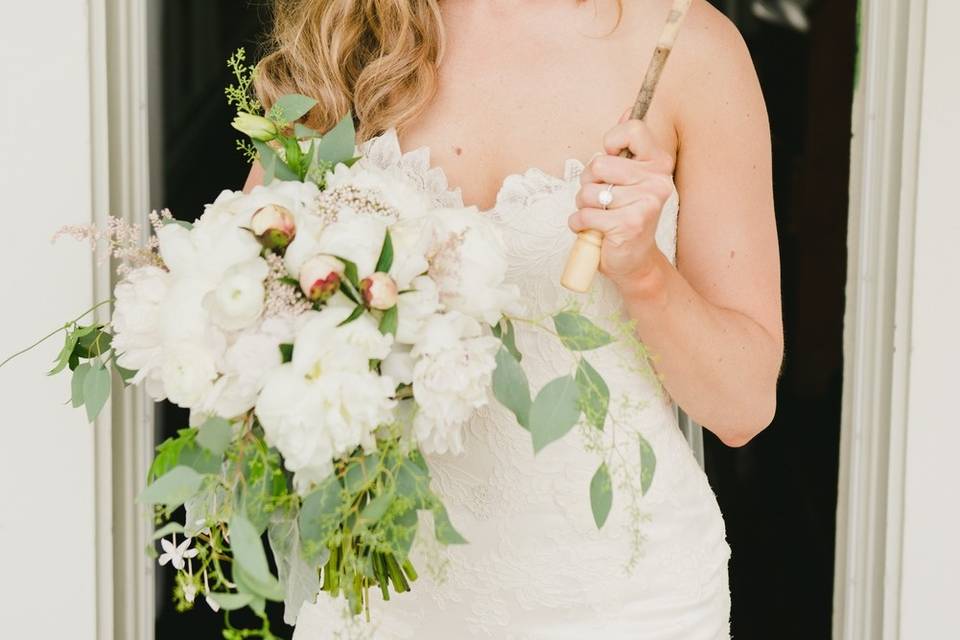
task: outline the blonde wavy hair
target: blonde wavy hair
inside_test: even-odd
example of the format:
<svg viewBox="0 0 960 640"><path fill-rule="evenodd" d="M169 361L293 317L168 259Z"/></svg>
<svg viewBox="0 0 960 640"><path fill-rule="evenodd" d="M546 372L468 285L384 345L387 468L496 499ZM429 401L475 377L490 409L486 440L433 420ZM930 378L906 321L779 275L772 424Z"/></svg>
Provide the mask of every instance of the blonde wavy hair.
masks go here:
<svg viewBox="0 0 960 640"><path fill-rule="evenodd" d="M365 140L393 127L401 130L425 108L436 93L439 63L444 51L445 34L438 0L275 0L270 53L259 62L255 84L258 95L267 107L281 95L296 92L318 99L318 104L306 117L306 124L320 131L327 131L351 109L358 123L358 139Z"/></svg>

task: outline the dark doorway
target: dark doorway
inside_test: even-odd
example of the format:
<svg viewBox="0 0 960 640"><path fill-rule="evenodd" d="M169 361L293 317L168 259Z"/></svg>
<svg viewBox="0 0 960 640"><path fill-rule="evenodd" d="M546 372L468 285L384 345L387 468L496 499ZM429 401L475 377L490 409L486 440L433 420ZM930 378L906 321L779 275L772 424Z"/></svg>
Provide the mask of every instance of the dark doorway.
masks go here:
<svg viewBox="0 0 960 640"><path fill-rule="evenodd" d="M235 112L225 103L224 88L233 80L225 62L239 47L246 47L249 61L255 61L269 18L269 1L239 2L231 0L155 0L151 17L155 22L151 30L155 40L151 45L157 60L150 87L152 104L151 142L156 174L151 195L151 207L170 208L176 217L191 221L202 214L204 205L213 201L223 188L240 189L249 166L234 146L239 135L229 126ZM198 596L194 610L182 613L176 610L172 596L175 572L169 565L157 570L155 631L157 639L182 638L220 638L224 614L214 614ZM175 435L178 430L188 426L188 413L168 403L158 405L155 433L157 443ZM292 629L282 622L282 606L270 602L268 609L274 634L282 638L292 637ZM247 609L231 615L231 624L244 628L259 628L261 623Z"/></svg>
<svg viewBox="0 0 960 640"><path fill-rule="evenodd" d="M838 460L843 366L842 353L851 118L855 69L857 0L710 0L736 22L745 36L757 68L770 113L774 155L774 181L780 239L786 344L786 357L779 391L777 416L772 426L744 449L730 450L708 433L705 442L707 472L725 515L732 552L731 579L733 606L732 635L738 640L827 640L831 637Z"/></svg>

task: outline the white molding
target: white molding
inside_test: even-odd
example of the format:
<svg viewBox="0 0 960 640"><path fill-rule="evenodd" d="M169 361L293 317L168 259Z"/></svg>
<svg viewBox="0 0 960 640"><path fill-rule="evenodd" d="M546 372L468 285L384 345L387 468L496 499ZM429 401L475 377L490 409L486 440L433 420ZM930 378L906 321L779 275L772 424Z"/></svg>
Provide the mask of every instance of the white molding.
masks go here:
<svg viewBox="0 0 960 640"><path fill-rule="evenodd" d="M154 566L144 551L153 531L151 515L134 501L144 485L153 447L153 406L141 389L116 389L109 410L102 414L96 425L96 471L98 640L124 639L151 640L154 635ZM94 221L102 225L110 214L141 225L146 235L150 192L148 128L147 117L147 61L146 0L95 0L90 2L91 82L91 172L93 183ZM109 297L114 283L111 265L95 266L95 289L99 300Z"/></svg>
<svg viewBox="0 0 960 640"><path fill-rule="evenodd" d="M906 405L909 388L909 355L917 158L923 55L925 0L862 0L861 73L854 100L848 240L849 254L844 346L845 372L840 454L833 634L834 640L898 639L899 602Z"/></svg>

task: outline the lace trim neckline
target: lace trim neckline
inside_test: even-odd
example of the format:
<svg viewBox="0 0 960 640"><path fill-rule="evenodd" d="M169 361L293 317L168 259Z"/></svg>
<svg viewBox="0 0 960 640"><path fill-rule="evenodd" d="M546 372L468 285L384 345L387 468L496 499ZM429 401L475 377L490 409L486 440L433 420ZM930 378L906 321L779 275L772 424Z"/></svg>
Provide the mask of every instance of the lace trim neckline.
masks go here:
<svg viewBox="0 0 960 640"><path fill-rule="evenodd" d="M443 191L443 195L454 200L459 207L474 206L480 213L489 214L500 211L508 200L515 195L517 189L525 189L525 185L533 184L560 187L568 185L579 178L585 166L580 160L573 158L564 161L564 170L562 176L554 174L535 166L525 171L509 174L502 179L492 207L482 207L478 205L466 205L463 201L461 188L451 187L443 168L432 165L430 148L425 146L405 152L401 149L395 129L389 129L382 134L371 139L360 145L361 154L365 157L369 158L382 168L410 160L426 174L432 174L434 188Z"/></svg>

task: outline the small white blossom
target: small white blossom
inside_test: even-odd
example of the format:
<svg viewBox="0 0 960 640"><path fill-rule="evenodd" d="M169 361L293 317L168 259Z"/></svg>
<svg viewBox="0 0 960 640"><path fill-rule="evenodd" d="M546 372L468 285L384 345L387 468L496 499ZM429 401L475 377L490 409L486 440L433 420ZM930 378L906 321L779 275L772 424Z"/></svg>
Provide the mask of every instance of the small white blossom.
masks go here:
<svg viewBox="0 0 960 640"><path fill-rule="evenodd" d="M179 571L185 568L187 560L197 556L198 552L196 548L190 548L191 538L185 538L178 546L176 543L176 537L174 536L172 541L165 539L160 540L161 546L165 552L160 555L158 561L161 566L171 563L173 567Z"/></svg>

